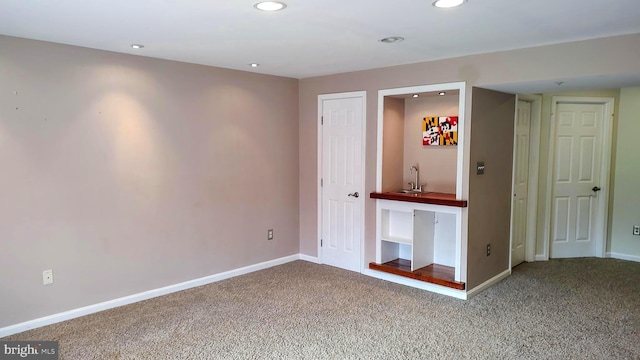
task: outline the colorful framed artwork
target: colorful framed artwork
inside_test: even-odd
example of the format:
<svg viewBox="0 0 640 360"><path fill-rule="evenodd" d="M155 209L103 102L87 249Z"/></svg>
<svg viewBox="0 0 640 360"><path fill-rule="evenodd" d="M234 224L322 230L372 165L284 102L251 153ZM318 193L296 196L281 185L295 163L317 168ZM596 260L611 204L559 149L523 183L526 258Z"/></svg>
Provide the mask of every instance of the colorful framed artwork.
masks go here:
<svg viewBox="0 0 640 360"><path fill-rule="evenodd" d="M448 146L457 145L458 139L458 133L457 129L458 121L458 116L447 116L443 117L427 117L423 118L422 128L423 134L423 145L436 146Z"/></svg>

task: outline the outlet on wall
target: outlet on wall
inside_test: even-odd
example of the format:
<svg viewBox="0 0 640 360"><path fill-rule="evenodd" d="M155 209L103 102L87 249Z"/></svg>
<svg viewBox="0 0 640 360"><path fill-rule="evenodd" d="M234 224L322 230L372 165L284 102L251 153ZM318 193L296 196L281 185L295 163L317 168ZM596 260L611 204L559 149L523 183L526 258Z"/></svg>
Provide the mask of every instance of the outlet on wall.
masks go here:
<svg viewBox="0 0 640 360"><path fill-rule="evenodd" d="M274 236L274 234L273 229L268 229L267 234L267 240L273 240Z"/></svg>
<svg viewBox="0 0 640 360"><path fill-rule="evenodd" d="M43 285L46 285L53 284L53 274L52 269L48 269L50 270L44 270L43 273Z"/></svg>
<svg viewBox="0 0 640 360"><path fill-rule="evenodd" d="M491 252L491 246L492 245L488 244L486 246L486 256L490 256Z"/></svg>
<svg viewBox="0 0 640 360"><path fill-rule="evenodd" d="M640 237L640 225L634 225L633 228L633 235L639 235Z"/></svg>

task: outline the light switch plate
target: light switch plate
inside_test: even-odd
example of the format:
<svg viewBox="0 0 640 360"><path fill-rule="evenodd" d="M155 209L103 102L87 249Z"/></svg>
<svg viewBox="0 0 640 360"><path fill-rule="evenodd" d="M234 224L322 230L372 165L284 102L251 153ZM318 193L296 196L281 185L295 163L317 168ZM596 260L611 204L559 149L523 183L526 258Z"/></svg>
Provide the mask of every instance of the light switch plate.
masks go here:
<svg viewBox="0 0 640 360"><path fill-rule="evenodd" d="M485 163L483 162L477 162L477 175L483 175L485 170Z"/></svg>

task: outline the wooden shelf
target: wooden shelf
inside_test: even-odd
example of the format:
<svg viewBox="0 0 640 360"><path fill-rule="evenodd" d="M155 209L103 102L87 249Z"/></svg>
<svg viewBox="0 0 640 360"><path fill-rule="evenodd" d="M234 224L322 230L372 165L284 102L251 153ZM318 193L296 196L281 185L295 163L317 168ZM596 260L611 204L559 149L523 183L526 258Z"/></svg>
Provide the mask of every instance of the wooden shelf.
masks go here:
<svg viewBox="0 0 640 360"><path fill-rule="evenodd" d="M467 207L467 201L465 200L456 199L456 195L452 194L432 192L417 194L410 194L390 192L381 193L373 192L370 194L370 198L400 201L439 205L458 207Z"/></svg>
<svg viewBox="0 0 640 360"><path fill-rule="evenodd" d="M413 240L411 239L398 237L394 237L388 236L390 237L382 237L381 240L383 241L395 243L411 245L413 244Z"/></svg>
<svg viewBox="0 0 640 360"><path fill-rule="evenodd" d="M448 287L459 290L465 290L465 283L455 281L455 268L437 264L432 264L411 272L411 261L404 259L396 259L382 264L378 264L373 262L368 265L370 269L381 271L422 281Z"/></svg>

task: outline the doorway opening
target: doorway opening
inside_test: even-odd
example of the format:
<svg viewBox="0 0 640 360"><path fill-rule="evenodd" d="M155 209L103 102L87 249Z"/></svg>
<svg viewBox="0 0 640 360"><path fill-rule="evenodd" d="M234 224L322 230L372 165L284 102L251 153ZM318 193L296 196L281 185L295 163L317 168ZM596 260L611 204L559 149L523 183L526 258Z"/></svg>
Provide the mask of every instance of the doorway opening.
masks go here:
<svg viewBox="0 0 640 360"><path fill-rule="evenodd" d="M362 245L364 233L365 166L366 92L357 92L320 95L318 99L318 210L318 251L320 263L358 272L362 271Z"/></svg>
<svg viewBox="0 0 640 360"><path fill-rule="evenodd" d="M611 152L612 126L614 98L553 96L551 110L550 143L547 180L545 232L544 236L545 252L548 258L582 257L589 256L604 257L606 244L606 222L608 214L609 179Z"/></svg>
<svg viewBox="0 0 640 360"><path fill-rule="evenodd" d="M535 261L536 224L537 220L537 198L538 194L540 135L542 96L538 95L518 95L515 118L513 176L513 191L511 225L511 266L513 267L525 261L530 262Z"/></svg>

